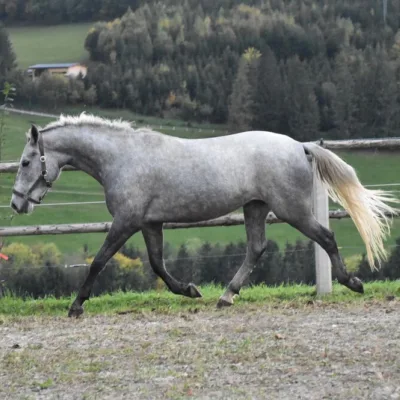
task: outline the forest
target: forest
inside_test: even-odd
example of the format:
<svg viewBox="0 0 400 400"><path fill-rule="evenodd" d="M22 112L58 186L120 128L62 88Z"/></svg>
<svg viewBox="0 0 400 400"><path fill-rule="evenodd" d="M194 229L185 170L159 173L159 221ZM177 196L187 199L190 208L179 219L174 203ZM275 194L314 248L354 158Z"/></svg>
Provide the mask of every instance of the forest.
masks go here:
<svg viewBox="0 0 400 400"><path fill-rule="evenodd" d="M125 108L142 114L178 118L188 121L206 121L229 124L231 132L250 129L261 129L284 133L302 141L320 138L344 138L396 136L400 121L400 100L398 93L400 74L400 4L394 1L358 0L353 1L303 0L265 0L261 1L193 0L156 2L130 1L113 2L106 0L87 1L31 0L0 0L0 14L7 25L24 22L41 24L51 22L94 21L83 45L89 52L89 74L84 80L67 81L44 76L34 84L16 67L14 54L5 28L0 29L0 79L14 82L17 87L17 103L27 106L40 105L44 108L61 108L66 104L84 104L110 108Z"/></svg>

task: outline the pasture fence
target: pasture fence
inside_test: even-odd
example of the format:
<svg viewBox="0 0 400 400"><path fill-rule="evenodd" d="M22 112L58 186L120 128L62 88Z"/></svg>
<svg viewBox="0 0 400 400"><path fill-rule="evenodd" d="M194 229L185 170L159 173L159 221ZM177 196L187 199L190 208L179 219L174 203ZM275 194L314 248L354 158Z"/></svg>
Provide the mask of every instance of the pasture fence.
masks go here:
<svg viewBox="0 0 400 400"><path fill-rule="evenodd" d="M43 235L74 234L108 232L112 222L99 222L97 223L62 224L27 226L0 227L0 237ZM318 144L333 151L338 150L379 151L400 151L400 138L382 138L380 139L367 139L327 141L319 140ZM329 228L329 219L335 219L350 218L349 214L343 210L329 210L329 200L326 188L319 180L314 178L313 203L314 213L318 221L325 227ZM325 251L317 244L315 244L315 261L317 293L321 295L332 292L332 281L331 266L329 258ZM211 220L191 223L164 223L164 229L181 229L207 227L231 226L244 224L244 216L238 213L234 213ZM0 163L0 173L15 173L18 169L18 162ZM266 224L283 223L271 212L266 219ZM105 202L84 202L54 203L50 205L101 204ZM368 186L400 186L399 182L394 184L370 185ZM70 166L66 166L63 171L78 171Z"/></svg>

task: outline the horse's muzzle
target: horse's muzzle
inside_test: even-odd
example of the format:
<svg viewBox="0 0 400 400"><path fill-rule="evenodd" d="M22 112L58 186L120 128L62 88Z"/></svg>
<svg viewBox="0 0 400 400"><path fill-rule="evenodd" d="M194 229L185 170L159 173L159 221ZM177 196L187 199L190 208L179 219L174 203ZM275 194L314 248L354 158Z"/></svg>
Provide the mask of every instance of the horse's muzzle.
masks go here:
<svg viewBox="0 0 400 400"><path fill-rule="evenodd" d="M10 205L13 210L18 214L27 214L31 212L33 207L29 202L28 200L13 195L11 199L11 203Z"/></svg>

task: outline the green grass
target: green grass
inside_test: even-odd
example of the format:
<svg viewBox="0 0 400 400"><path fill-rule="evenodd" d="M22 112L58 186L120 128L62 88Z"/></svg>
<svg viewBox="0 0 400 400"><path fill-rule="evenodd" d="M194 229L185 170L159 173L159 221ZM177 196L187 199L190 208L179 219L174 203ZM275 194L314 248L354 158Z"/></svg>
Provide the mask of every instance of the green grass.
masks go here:
<svg viewBox="0 0 400 400"><path fill-rule="evenodd" d="M83 23L79 24L74 24L50 26L9 27L8 30L13 47L17 57L17 62L19 67L24 69L33 64L40 63L82 62L88 58L88 54L84 48L84 41L92 23Z"/></svg>
<svg viewBox="0 0 400 400"><path fill-rule="evenodd" d="M201 287L202 298L194 300L175 295L168 291L150 291L142 293L132 292L119 292L91 298L85 305L85 313L90 314L125 313L138 313L149 312L164 313L195 312L214 309L219 297L223 292L224 288L212 285ZM290 306L295 307L304 306L318 299L314 286L297 285L270 287L260 285L242 290L240 296L235 299L235 308L252 304L269 307L273 306L286 307ZM36 300L7 296L0 299L0 315L4 316L65 315L75 297L57 299L52 297ZM375 282L364 284L366 294L362 295L352 292L343 286L335 284L333 288L333 293L319 298L325 304L346 304L361 303L371 301L375 302L400 297L400 281L388 281L386 282Z"/></svg>
<svg viewBox="0 0 400 400"><path fill-rule="evenodd" d="M37 207L31 216L15 216L11 226L26 225L93 222L110 221L110 216L104 205L83 205L79 206L51 207ZM355 167L363 184L392 183L400 182L400 160L396 154L370 153L341 153L340 155L348 162ZM95 180L81 172L65 172L54 186L54 190L80 192L85 194L55 193L49 193L44 203L79 201L94 201L103 200L102 188ZM166 231L165 238L174 248L189 240L216 242L223 244L245 240L245 232L242 226L230 227L200 228L193 229ZM19 158L25 142L25 133L32 122L43 125L50 119L13 114L6 117L6 141L2 161L15 160ZM50 236L39 236L8 238L7 243L15 241L31 244L42 242L54 242L65 253L72 253L81 252L84 244L88 244L90 253L95 253L99 248L105 237L104 233L95 234ZM331 226L334 231L343 255L361 254L364 250L363 244L351 220L346 219L339 221L331 221ZM267 236L276 241L283 248L286 242L293 242L298 239L306 239L298 231L284 224L278 224L267 227ZM213 133L211 129L202 129L201 133L198 128L192 129L181 126L172 131L165 126L172 121L163 120L163 132L180 136L192 137L221 134L220 130ZM8 205L14 178L13 174L0 174L0 205ZM392 234L387 243L393 245L396 237L400 237L400 219L395 219ZM116 111L100 110L99 114L114 117L122 116L129 119L124 111L121 115ZM9 222L1 219L11 214L10 209L0 209L0 224L8 226ZM144 244L141 234L137 234L129 241L144 249Z"/></svg>

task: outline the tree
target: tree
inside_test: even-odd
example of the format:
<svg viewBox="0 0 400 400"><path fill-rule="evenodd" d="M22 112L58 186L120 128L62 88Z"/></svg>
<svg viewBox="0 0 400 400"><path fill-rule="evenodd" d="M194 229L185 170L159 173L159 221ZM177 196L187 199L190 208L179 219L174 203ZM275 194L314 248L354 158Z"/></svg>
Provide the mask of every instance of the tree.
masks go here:
<svg viewBox="0 0 400 400"><path fill-rule="evenodd" d="M239 68L233 85L233 89L230 100L229 113L229 124L234 131L242 131L251 129L254 118L254 95L256 87L256 80L259 61L261 54L259 51L253 48L249 48L243 55L239 64Z"/></svg>
<svg viewBox="0 0 400 400"><path fill-rule="evenodd" d="M88 90L85 91L83 95L83 99L86 105L93 106L96 104L97 100L97 90L95 85L91 85Z"/></svg>
<svg viewBox="0 0 400 400"><path fill-rule="evenodd" d="M279 283L279 278L282 271L282 258L279 249L278 245L273 240L268 240L266 249L258 263L257 267L255 268L250 277L252 284L258 285L261 284L274 285Z"/></svg>
<svg viewBox="0 0 400 400"><path fill-rule="evenodd" d="M289 59L283 67L285 96L284 101L284 105L285 119L287 122L284 132L293 138L300 141L305 141L317 139L319 130L319 111L313 84L308 67L305 61L303 63L297 56Z"/></svg>
<svg viewBox="0 0 400 400"><path fill-rule="evenodd" d="M17 269L21 268L28 265L36 265L38 261L38 255L34 253L33 249L28 246L21 243L14 242L9 245L4 247L2 251L9 256L12 266Z"/></svg>
<svg viewBox="0 0 400 400"><path fill-rule="evenodd" d="M199 269L199 279L200 283L212 283L214 280L214 272L215 264L214 259L216 255L215 251L209 242L204 242L200 248L197 254L198 260L197 265Z"/></svg>
<svg viewBox="0 0 400 400"><path fill-rule="evenodd" d="M225 286L230 282L239 268L243 262L245 258L246 250L246 245L243 241L236 244L230 243L226 246L219 264L215 272L215 282L223 284Z"/></svg>
<svg viewBox="0 0 400 400"><path fill-rule="evenodd" d="M16 69L16 57L14 52L12 46L8 33L2 24L0 22L0 87L2 87L5 81L11 72Z"/></svg>
<svg viewBox="0 0 400 400"><path fill-rule="evenodd" d="M182 244L179 249L174 263L171 267L171 274L179 280L186 282L192 282L194 276L193 265L194 260L189 253L188 248L187 250L186 244Z"/></svg>
<svg viewBox="0 0 400 400"><path fill-rule="evenodd" d="M316 279L315 274L315 247L314 242L310 241L305 242L297 240L294 248L293 255L295 261L296 269L292 269L291 276L291 281L298 283L302 283L310 285L314 284Z"/></svg>
<svg viewBox="0 0 400 400"><path fill-rule="evenodd" d="M253 112L254 117L252 125L256 129L264 130L274 132L280 132L282 119L282 111L284 96L283 83L281 77L279 67L275 55L269 47L266 46L260 59L257 74L257 81L256 90L254 95Z"/></svg>
<svg viewBox="0 0 400 400"><path fill-rule="evenodd" d="M66 104L68 96L68 82L62 77L54 77L47 73L43 73L39 79L36 88L37 97L40 99L43 104L50 108L56 109L62 105Z"/></svg>
<svg viewBox="0 0 400 400"><path fill-rule="evenodd" d="M334 98L333 105L335 116L335 123L339 130L338 135L342 138L348 138L354 136L355 130L357 106L355 87L355 80L351 70L350 59L350 55L344 52L343 52L335 59L335 66L333 78L336 90L336 93Z"/></svg>
<svg viewBox="0 0 400 400"><path fill-rule="evenodd" d="M396 238L396 245L394 248L387 261L383 266L381 271L384 278L392 280L396 280L400 279L400 267L399 269L400 261L400 238Z"/></svg>
<svg viewBox="0 0 400 400"><path fill-rule="evenodd" d="M4 103L0 105L3 107L0 113L0 163L3 155L3 151L5 143L5 116L7 112L7 108L11 107L14 100L15 90L16 90L14 86L8 82L5 82L4 87L1 92L4 98ZM2 244L0 241L0 246Z"/></svg>
<svg viewBox="0 0 400 400"><path fill-rule="evenodd" d="M393 84L396 80L393 66L389 62L387 53L385 49L379 46L375 49L367 48L364 54L364 65L359 74L358 84L356 88L357 94L358 107L357 111L358 135L365 137L377 137L393 136L398 134L395 123L398 121L399 107L397 101L397 87Z"/></svg>

